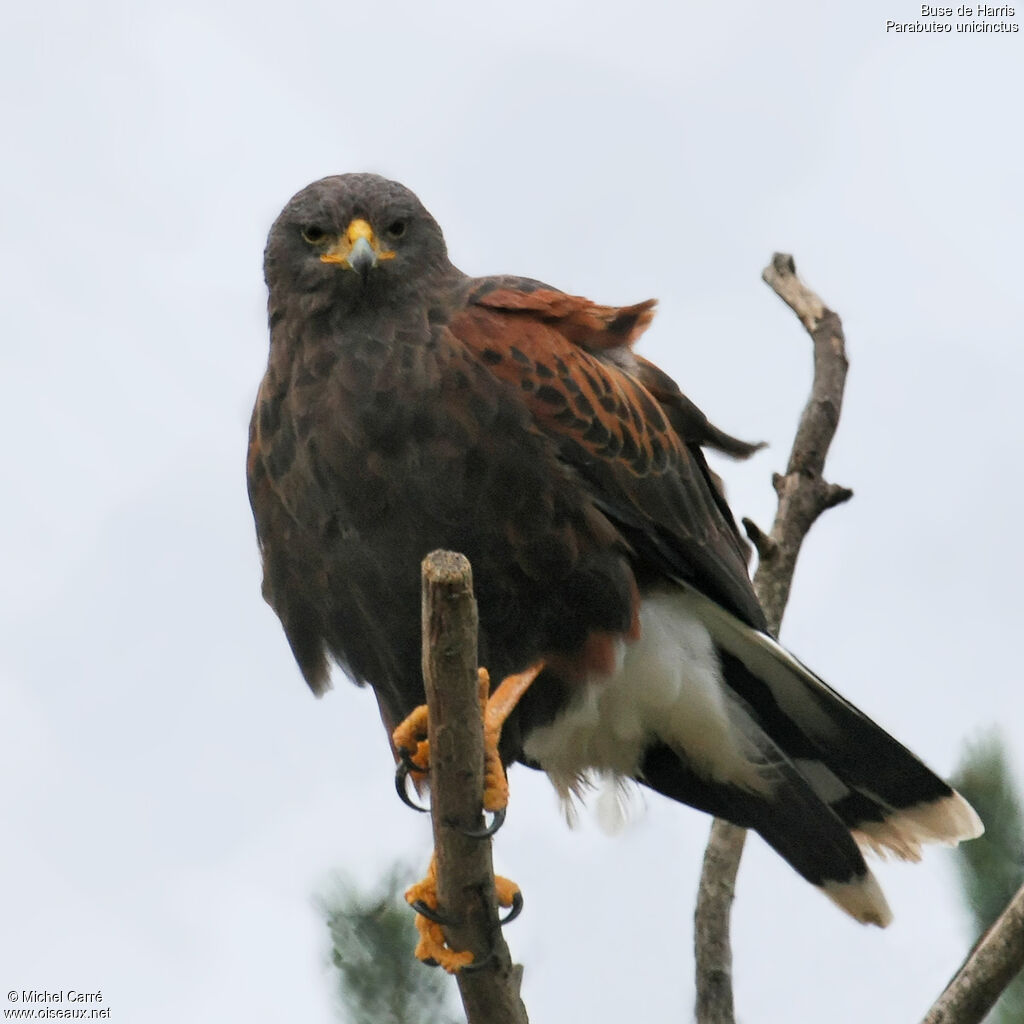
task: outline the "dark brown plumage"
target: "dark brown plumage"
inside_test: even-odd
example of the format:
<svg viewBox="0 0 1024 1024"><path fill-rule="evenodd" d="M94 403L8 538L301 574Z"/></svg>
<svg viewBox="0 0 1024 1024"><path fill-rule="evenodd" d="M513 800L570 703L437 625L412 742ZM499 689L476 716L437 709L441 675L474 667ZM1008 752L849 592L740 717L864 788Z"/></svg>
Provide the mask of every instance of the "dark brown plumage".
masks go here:
<svg viewBox="0 0 1024 1024"><path fill-rule="evenodd" d="M439 227L410 191L374 175L343 175L316 182L291 199L271 230L265 259L272 349L252 419L248 464L249 487L264 566L264 595L279 616L304 676L316 694L325 690L332 657L355 681L371 683L389 727L424 701L420 669L419 564L435 548L459 550L472 562L480 614L480 660L496 679L543 659L548 667L523 700L503 736L503 756L542 766L564 792L589 768L635 777L669 795L759 829L794 866L860 919L883 923L888 913L852 838L912 855L919 841L970 833L976 821L943 781L770 640L747 574L747 549L700 448L707 445L741 458L757 449L716 429L664 373L631 350L652 319L654 302L606 308L521 277L468 278L450 263ZM581 733L589 704L605 709ZM637 705L634 731L622 724Z"/></svg>
<svg viewBox="0 0 1024 1024"><path fill-rule="evenodd" d="M254 411L249 454L250 488L266 565L265 596L279 614L305 677L316 693L326 688L330 654L358 680L374 684L389 720L398 721L422 700L419 660L419 561L438 546L461 550L474 565L481 611L481 658L497 677L544 657L582 673L572 663L591 636L629 635L637 611L636 548L649 549L756 626L764 622L746 574L746 554L727 509L709 478L699 444L715 441L745 455L751 448L712 429L669 379L629 350L653 316L653 301L622 309L603 307L519 278L468 279L449 264L439 228L411 195L372 176L353 175L317 183L294 200L272 231L266 257L272 339L270 363ZM309 291L292 290L293 254L310 254L300 225L323 221L337 232L371 205L383 205L406 224L405 251L376 269L382 280L366 280L315 260ZM667 395L664 408L640 382L655 375ZM669 423L683 417L693 431L688 445Z"/></svg>

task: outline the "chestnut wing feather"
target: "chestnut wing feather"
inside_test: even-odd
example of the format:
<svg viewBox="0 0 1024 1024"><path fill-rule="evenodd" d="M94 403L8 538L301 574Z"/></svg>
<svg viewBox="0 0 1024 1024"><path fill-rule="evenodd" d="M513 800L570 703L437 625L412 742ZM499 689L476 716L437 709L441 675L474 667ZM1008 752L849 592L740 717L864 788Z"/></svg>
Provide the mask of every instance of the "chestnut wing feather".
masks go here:
<svg viewBox="0 0 1024 1024"><path fill-rule="evenodd" d="M764 617L746 570L746 547L699 446L731 437L714 429L662 371L633 355L629 347L651 319L653 302L616 310L530 283L528 292L511 279L500 279L496 288L478 285L463 308L451 318L449 329L501 380L519 392L539 427L557 442L561 457L585 480L594 503L618 525L639 555L638 575L642 582L667 575L688 580L755 628L764 628ZM675 423L703 425L692 437L682 436ZM737 456L757 449L736 441Z"/></svg>

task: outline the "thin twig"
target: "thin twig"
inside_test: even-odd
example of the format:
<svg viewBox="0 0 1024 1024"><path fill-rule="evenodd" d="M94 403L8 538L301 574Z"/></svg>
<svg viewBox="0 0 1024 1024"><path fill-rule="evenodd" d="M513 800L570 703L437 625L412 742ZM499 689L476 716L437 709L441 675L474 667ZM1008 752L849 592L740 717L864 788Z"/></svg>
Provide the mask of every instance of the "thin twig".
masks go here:
<svg viewBox="0 0 1024 1024"><path fill-rule="evenodd" d="M785 474L772 477L779 505L772 530L767 536L748 520L744 524L761 557L752 583L772 631L777 634L787 602L798 555L803 539L821 512L853 497L849 489L826 483L823 477L825 460L839 420L848 363L840 318L797 278L792 256L776 253L761 277L797 314L813 341L814 376L810 395L799 424ZM717 819L713 824L703 864L695 917L697 1024L733 1024L732 963L729 927L734 888L746 830Z"/></svg>
<svg viewBox="0 0 1024 1024"><path fill-rule="evenodd" d="M1024 968L1024 886L1022 886L1002 913L981 938L924 1019L923 1024L977 1024L984 1019L1006 988Z"/></svg>
<svg viewBox="0 0 1024 1024"><path fill-rule="evenodd" d="M422 562L423 610L423 666L429 717L431 808L437 865L438 909L452 923L443 929L451 949L472 951L479 969L456 974L468 1024L528 1024L527 1013L518 993L521 970L513 965L498 920L490 839L469 838L464 832L481 829L484 756L483 729L477 682L477 607L473 596L471 568L465 556L436 550Z"/></svg>

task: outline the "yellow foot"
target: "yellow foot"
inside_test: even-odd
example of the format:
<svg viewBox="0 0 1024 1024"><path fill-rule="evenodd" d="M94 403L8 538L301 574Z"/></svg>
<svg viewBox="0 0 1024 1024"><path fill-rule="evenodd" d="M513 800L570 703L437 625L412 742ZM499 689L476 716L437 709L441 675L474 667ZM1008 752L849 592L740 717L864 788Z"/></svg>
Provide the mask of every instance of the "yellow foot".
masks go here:
<svg viewBox="0 0 1024 1024"><path fill-rule="evenodd" d="M429 918L417 910L415 924L420 937L415 950L415 956L422 961L435 963L451 974L456 973L474 961L474 955L467 951L456 951L449 948L439 923ZM418 902L436 913L438 909L436 882L436 854L431 860L427 874L424 879L410 887L406 892L405 897L408 903L413 906Z"/></svg>
<svg viewBox="0 0 1024 1024"><path fill-rule="evenodd" d="M495 876L495 886L498 905L503 908L513 908L513 912L503 919L502 924L507 923L516 917L522 905L522 893L518 884L502 876Z"/></svg>
<svg viewBox="0 0 1024 1024"><path fill-rule="evenodd" d="M422 913L417 903L438 915L438 905L436 881L436 854L431 860L426 877L406 890L406 901L417 911L415 922L420 938L415 950L416 957L422 961L435 964L444 968L450 974L456 973L474 963L474 955L468 951L455 951L449 947L443 933L441 924ZM513 909L501 923L506 923L517 916L522 906L521 890L515 882L501 876L495 876L495 887L498 906Z"/></svg>
<svg viewBox="0 0 1024 1024"><path fill-rule="evenodd" d="M540 662L523 672L507 676L494 692L490 694L490 676L485 668L478 669L478 689L484 728L484 751L485 757L483 807L485 811L494 812L503 811L508 805L508 785L498 748L502 729L508 717L544 667L544 663ZM428 710L427 705L420 705L392 732L392 742L399 755L414 767L409 772L418 789L424 783L429 767Z"/></svg>
<svg viewBox="0 0 1024 1024"><path fill-rule="evenodd" d="M429 767L428 709L425 704L416 708L392 733L392 742L397 752L416 766L410 773L418 789L424 781Z"/></svg>
<svg viewBox="0 0 1024 1024"><path fill-rule="evenodd" d="M485 669L478 669L478 689L483 721L485 754L483 808L495 814L495 826L479 835L489 837L498 826L508 802L508 784L498 748L502 728L509 715L543 668L542 662L523 672L506 677L491 696L489 675ZM474 957L471 952L452 950L447 944L439 918L436 879L436 854L424 879L407 890L405 899L417 911L416 927L420 937L414 954L421 960L437 964L450 973L456 973L473 963ZM424 779L429 768L429 744L427 738L427 707L423 705L414 710L392 733L394 748L403 759L414 766L410 772L417 783ZM497 905L512 911L501 920L503 924L515 919L522 906L522 895L518 885L503 877L495 876Z"/></svg>

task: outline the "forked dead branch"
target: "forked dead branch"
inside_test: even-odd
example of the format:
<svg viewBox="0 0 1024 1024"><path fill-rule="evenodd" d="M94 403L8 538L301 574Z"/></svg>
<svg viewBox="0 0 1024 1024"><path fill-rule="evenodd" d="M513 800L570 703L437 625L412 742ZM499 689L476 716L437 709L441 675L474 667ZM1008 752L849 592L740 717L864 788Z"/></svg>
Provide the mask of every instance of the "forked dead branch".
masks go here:
<svg viewBox="0 0 1024 1024"><path fill-rule="evenodd" d="M802 542L815 521L826 510L853 497L850 489L826 482L824 475L825 461L840 418L848 363L840 317L797 278L793 256L776 252L761 277L795 313L812 338L814 371L811 393L800 420L784 475L775 474L772 481L778 497L777 515L768 535L747 518L743 524L759 555L753 586L773 632L778 635ZM730 914L746 830L718 818L713 822L701 874L695 919L696 1012L698 1024L733 1024L732 960L730 936Z"/></svg>

